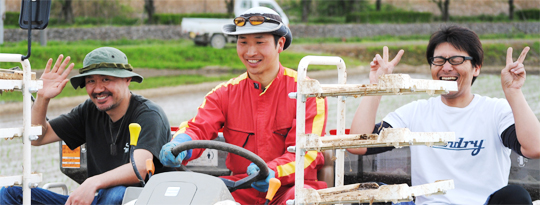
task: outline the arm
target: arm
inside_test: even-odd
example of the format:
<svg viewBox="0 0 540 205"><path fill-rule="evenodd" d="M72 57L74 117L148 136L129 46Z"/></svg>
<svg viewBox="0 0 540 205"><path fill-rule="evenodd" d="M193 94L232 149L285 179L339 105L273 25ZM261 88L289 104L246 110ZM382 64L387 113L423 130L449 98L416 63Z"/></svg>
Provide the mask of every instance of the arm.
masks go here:
<svg viewBox="0 0 540 205"><path fill-rule="evenodd" d="M530 48L526 47L522 52L517 61L513 63L512 56L512 48L507 49L507 54L506 67L501 72L501 83L506 98L512 110L514 116L517 139L521 145L521 151L524 156L530 158L540 158L540 133L540 123L526 101L521 88L525 82L526 74L523 63L527 53Z"/></svg>
<svg viewBox="0 0 540 205"><path fill-rule="evenodd" d="M32 108L32 125L42 125L42 135L37 140L30 142L35 146L46 144L60 140L60 139L46 120L47 108L50 100L60 94L63 89L66 85L68 81L67 76L74 66L73 62L67 69L65 69L71 58L67 57L62 63L63 55L60 55L57 60L53 68L51 70L52 59L48 60L45 70L40 79L43 80L43 88L37 92L37 98Z"/></svg>
<svg viewBox="0 0 540 205"><path fill-rule="evenodd" d="M375 126L375 121L378 108L382 97L380 96L366 96L362 97L361 101L353 118L351 126L351 133L358 134L371 134ZM385 46L383 49L383 58L378 53L370 64L370 72L369 76L371 84L377 84L379 76L392 73L393 69L399 62L404 52L403 50L400 50L394 59L390 62L388 62L389 56L388 52L388 48ZM367 148L356 148L352 149L347 149L350 153L354 154L358 154L362 155L366 153Z"/></svg>
<svg viewBox="0 0 540 205"><path fill-rule="evenodd" d="M199 106L198 111L196 116L187 122L182 122L179 128L180 128L174 135L172 141L163 146L160 152L159 159L164 166L173 167L179 167L183 162L184 166L189 160L193 160L201 156L204 149L196 149L185 151L175 157L170 150L181 143L193 140L207 140L216 139L218 131L223 125L225 118L220 105L220 99L219 94L222 83L205 96L203 103Z"/></svg>
<svg viewBox="0 0 540 205"><path fill-rule="evenodd" d="M131 163L128 163L109 171L102 174L91 177L86 180L74 191L72 193L67 200L66 205L73 204L91 204L94 199L94 196L97 190L122 185L126 185L137 184L139 181L133 170ZM145 165L147 159L152 159L153 155L148 150L140 149L136 149L134 152L134 158L139 172L143 179L146 177L146 169Z"/></svg>

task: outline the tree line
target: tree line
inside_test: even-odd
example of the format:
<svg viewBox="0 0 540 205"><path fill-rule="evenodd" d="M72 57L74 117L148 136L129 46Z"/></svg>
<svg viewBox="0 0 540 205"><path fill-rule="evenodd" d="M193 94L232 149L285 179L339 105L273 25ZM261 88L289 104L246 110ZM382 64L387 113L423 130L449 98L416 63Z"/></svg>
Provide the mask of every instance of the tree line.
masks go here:
<svg viewBox="0 0 540 205"><path fill-rule="evenodd" d="M313 2L313 0L290 0L287 4L288 9L297 11L300 15L301 22L307 23L309 21L308 17L315 11L319 11L322 15L331 16L345 16L351 13L367 11L381 11L383 8L383 0L376 0L373 6L367 0L344 0L322 1ZM73 7L73 0L57 0L60 5L60 19L67 24L71 24L74 22ZM147 21L145 22L148 24L156 24L157 22L155 17L156 13L156 5L160 1L150 0L144 0L144 10ZM449 8L452 0L430 0L437 5L441 13L441 21L449 21L450 17ZM227 13L234 16L234 8L235 0L223 0L226 6ZM509 13L508 18L513 21L514 17L514 0L508 0L508 9ZM392 7L391 3L386 2L388 7Z"/></svg>

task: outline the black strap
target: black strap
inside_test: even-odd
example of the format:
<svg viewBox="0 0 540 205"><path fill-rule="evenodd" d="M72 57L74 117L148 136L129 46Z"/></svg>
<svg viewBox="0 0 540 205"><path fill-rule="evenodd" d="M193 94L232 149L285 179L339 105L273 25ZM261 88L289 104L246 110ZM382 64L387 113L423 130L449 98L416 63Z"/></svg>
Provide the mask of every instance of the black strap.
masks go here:
<svg viewBox="0 0 540 205"><path fill-rule="evenodd" d="M521 151L521 145L517 138L515 127L515 124L513 124L507 128L501 135L501 139L504 146L511 149L521 156L523 156L522 152Z"/></svg>
<svg viewBox="0 0 540 205"><path fill-rule="evenodd" d="M395 147L391 146L393 147L384 147L368 148L365 154L366 155L378 154L381 153L393 150ZM382 128L392 128L392 126L386 122L384 121L380 122L382 123L377 123L373 131L373 134L380 134Z"/></svg>

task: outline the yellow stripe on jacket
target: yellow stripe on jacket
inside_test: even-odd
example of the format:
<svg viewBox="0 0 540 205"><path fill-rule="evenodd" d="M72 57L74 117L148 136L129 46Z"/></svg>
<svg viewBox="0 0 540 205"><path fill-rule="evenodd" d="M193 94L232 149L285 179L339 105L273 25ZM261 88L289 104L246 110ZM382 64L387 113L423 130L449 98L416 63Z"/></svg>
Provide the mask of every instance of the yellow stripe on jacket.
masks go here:
<svg viewBox="0 0 540 205"><path fill-rule="evenodd" d="M294 173L295 173L295 161L293 161L286 164L282 165L276 167L278 173L278 177L282 177L290 175ZM304 169L308 167L317 157L317 151L308 151L305 156L304 161Z"/></svg>

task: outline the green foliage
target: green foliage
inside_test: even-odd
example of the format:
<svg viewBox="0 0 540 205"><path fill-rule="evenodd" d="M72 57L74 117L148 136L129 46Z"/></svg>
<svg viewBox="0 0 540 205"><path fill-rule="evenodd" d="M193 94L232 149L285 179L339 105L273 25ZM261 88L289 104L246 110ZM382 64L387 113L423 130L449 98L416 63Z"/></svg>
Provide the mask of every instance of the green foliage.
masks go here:
<svg viewBox="0 0 540 205"><path fill-rule="evenodd" d="M508 22L510 21L507 14L492 15L480 14L482 15L472 16L454 16L450 15L450 18L449 16L451 22ZM441 16L435 16L433 21L442 21Z"/></svg>
<svg viewBox="0 0 540 205"><path fill-rule="evenodd" d="M514 13L514 16L519 18L521 20L540 20L540 9L538 8L530 8L532 9L527 9L519 10Z"/></svg>
<svg viewBox="0 0 540 205"><path fill-rule="evenodd" d="M432 21L432 13L426 12L402 11L386 11L384 12L359 12L353 13L346 15L345 22L350 23L426 23Z"/></svg>
<svg viewBox="0 0 540 205"><path fill-rule="evenodd" d="M309 20L308 20L310 24L343 24L345 21L345 17L341 16L327 16L325 17L317 16L315 17L309 17Z"/></svg>
<svg viewBox="0 0 540 205"><path fill-rule="evenodd" d="M6 26L13 26L18 27L19 25L19 13L21 12L9 12L9 11L5 13L5 17L4 24Z"/></svg>
<svg viewBox="0 0 540 205"><path fill-rule="evenodd" d="M158 24L173 25L180 25L182 20L184 17L189 18L234 18L234 16L229 14L223 13L197 13L177 14L167 14L161 13L163 14L155 14L156 22L158 22Z"/></svg>
<svg viewBox="0 0 540 205"><path fill-rule="evenodd" d="M225 67L234 70L243 70L246 68L238 58L235 47L229 45L222 49L215 49L211 47L204 47L194 46L193 42L185 40L175 40L171 41L159 40L150 40L140 41L123 39L116 41L105 41L89 40L73 42L55 41L49 41L46 47L40 46L37 42L32 45L32 55L30 59L33 69L42 69L49 58L56 59L58 55L62 54L71 56L71 62L75 63L75 69L82 68L82 62L87 53L98 47L107 46L115 47L123 51L128 57L130 64L136 68L167 69L177 69L181 70L192 69L198 69L211 66ZM296 68L301 58L309 53L303 53L283 52L280 56L280 61L285 67ZM25 54L27 49L26 42L19 42L0 45L3 53L14 53ZM17 63L0 63L0 68L9 68L21 65Z"/></svg>
<svg viewBox="0 0 540 205"><path fill-rule="evenodd" d="M322 17L327 16L343 16L343 14L347 14L351 12L359 12L368 10L369 1L361 0L359 1L316 1L315 7L314 9L318 15Z"/></svg>
<svg viewBox="0 0 540 205"><path fill-rule="evenodd" d="M74 18L74 22L73 24L69 24L60 19L56 18L51 18L49 21L51 26L58 26L62 27L67 26L94 26L92 27L99 26L111 25L122 26L127 26L140 25L141 23L139 19L137 18L131 18L119 16L115 16L117 17L108 18L96 17L76 17Z"/></svg>

